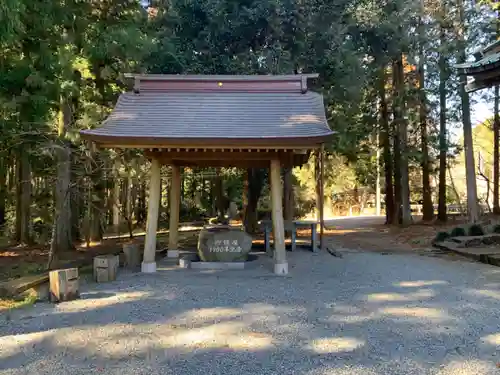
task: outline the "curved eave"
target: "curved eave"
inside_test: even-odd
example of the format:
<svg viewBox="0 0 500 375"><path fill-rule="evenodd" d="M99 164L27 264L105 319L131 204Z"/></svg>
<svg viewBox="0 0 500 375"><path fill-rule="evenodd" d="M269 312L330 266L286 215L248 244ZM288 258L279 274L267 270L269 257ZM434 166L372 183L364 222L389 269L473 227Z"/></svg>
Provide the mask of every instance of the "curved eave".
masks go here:
<svg viewBox="0 0 500 375"><path fill-rule="evenodd" d="M153 148L244 148L252 149L253 148L274 149L315 148L324 143L328 143L333 139L335 132L326 133L318 136L296 137L237 138L173 138L143 137L125 137L93 134L91 130L84 130L80 132L83 139L94 142L101 147L108 148L140 148L144 149Z"/></svg>
<svg viewBox="0 0 500 375"><path fill-rule="evenodd" d="M461 74L474 76L473 75L479 74L490 71L500 68L500 54L497 54L486 57L479 61L475 62L468 63L456 64L455 67L459 72Z"/></svg>

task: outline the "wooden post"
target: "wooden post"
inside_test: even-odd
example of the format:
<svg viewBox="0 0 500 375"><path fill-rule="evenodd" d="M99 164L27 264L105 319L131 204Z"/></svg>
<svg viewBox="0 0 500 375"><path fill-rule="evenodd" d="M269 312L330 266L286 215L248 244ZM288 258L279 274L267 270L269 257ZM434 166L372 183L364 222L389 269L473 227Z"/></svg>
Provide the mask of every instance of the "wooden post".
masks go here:
<svg viewBox="0 0 500 375"><path fill-rule="evenodd" d="M151 164L151 173L149 191L148 206L147 225L143 259L141 267L142 272L147 273L152 273L156 272L156 264L155 260L156 250L156 234L158 222L160 187L160 162L156 159L152 159Z"/></svg>
<svg viewBox="0 0 500 375"><path fill-rule="evenodd" d="M273 222L274 244L275 249L274 254L274 273L280 275L284 275L288 274L288 265L286 257L284 226L282 203L282 189L280 169L280 163L279 159L272 159L270 167L271 195L272 199L272 218Z"/></svg>
<svg viewBox="0 0 500 375"><path fill-rule="evenodd" d="M320 242L320 249L323 250L324 248L324 144L322 144L319 152L320 160L320 182L319 180L320 185L319 208Z"/></svg>
<svg viewBox="0 0 500 375"><path fill-rule="evenodd" d="M178 245L178 230L179 220L181 179L180 168L181 167L174 165L171 166L170 207L169 239L167 257L172 258L177 258L179 254Z"/></svg>

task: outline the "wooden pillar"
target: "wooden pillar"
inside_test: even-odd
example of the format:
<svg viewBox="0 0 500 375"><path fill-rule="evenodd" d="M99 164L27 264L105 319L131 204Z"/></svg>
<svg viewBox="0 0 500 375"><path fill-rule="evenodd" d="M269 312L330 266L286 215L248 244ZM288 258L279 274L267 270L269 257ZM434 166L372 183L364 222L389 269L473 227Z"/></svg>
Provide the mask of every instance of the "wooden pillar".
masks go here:
<svg viewBox="0 0 500 375"><path fill-rule="evenodd" d="M156 159L152 159L151 166L151 172L149 191L146 235L143 260L141 268L142 272L148 273L152 273L156 272L156 264L155 260L156 250L156 235L158 222L160 187L160 162Z"/></svg>
<svg viewBox="0 0 500 375"><path fill-rule="evenodd" d="M319 181L320 185L319 208L320 242L320 249L323 250L324 248L324 145L322 144L319 152L320 160L320 179Z"/></svg>
<svg viewBox="0 0 500 375"><path fill-rule="evenodd" d="M288 265L286 257L284 226L283 214L282 195L282 189L280 169L280 163L279 159L272 159L270 167L271 197L272 199L272 218L273 222L274 244L275 249L274 254L274 273L280 275L286 275L288 272Z"/></svg>
<svg viewBox="0 0 500 375"><path fill-rule="evenodd" d="M179 219L181 184L181 178L180 167L172 164L171 168L170 201L170 213L169 236L169 242L168 246L167 257L172 258L177 258L179 254L178 247L178 233Z"/></svg>

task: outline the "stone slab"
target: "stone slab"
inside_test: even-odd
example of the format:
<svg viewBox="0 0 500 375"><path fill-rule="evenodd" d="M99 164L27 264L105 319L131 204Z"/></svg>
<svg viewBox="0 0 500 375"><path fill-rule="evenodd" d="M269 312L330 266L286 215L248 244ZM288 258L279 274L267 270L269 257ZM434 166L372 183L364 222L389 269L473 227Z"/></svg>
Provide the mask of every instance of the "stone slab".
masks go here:
<svg viewBox="0 0 500 375"><path fill-rule="evenodd" d="M70 301L79 298L79 277L78 268L70 268L66 269L62 269L51 271L49 273L49 278L50 298L51 302L59 302Z"/></svg>
<svg viewBox="0 0 500 375"><path fill-rule="evenodd" d="M48 283L49 279L49 275L48 272L40 275L27 276L5 282L0 284L0 296L11 297L23 292L29 289L37 286L41 284Z"/></svg>
<svg viewBox="0 0 500 375"><path fill-rule="evenodd" d="M485 245L500 244L500 235L495 233L491 234L488 234L480 236L467 236L457 237L451 238L451 241L456 243L460 247L479 247Z"/></svg>
<svg viewBox="0 0 500 375"><path fill-rule="evenodd" d="M457 243L449 241L437 243L434 245L439 248L453 252L466 257L472 259L486 263L488 263L488 257L495 255L500 255L500 247L481 247L467 248L459 247Z"/></svg>
<svg viewBox="0 0 500 375"><path fill-rule="evenodd" d="M236 269L244 269L245 267L245 262L205 262L201 261L199 262L191 262L191 266L190 268L194 269L213 270Z"/></svg>
<svg viewBox="0 0 500 375"><path fill-rule="evenodd" d="M119 264L119 256L115 255L102 255L94 257L94 261L93 270L94 280L99 283L103 282L107 282L116 280L117 273Z"/></svg>
<svg viewBox="0 0 500 375"><path fill-rule="evenodd" d="M487 255L488 263L492 265L499 266L500 268L500 254L496 254L492 255Z"/></svg>

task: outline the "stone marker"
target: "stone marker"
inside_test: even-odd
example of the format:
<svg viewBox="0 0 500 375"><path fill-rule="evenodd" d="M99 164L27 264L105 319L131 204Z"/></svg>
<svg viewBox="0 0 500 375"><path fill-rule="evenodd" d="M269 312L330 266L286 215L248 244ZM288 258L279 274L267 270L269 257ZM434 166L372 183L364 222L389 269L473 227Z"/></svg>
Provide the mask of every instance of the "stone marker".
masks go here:
<svg viewBox="0 0 500 375"><path fill-rule="evenodd" d="M141 266L141 253L139 244L135 242L128 242L123 244L123 251L125 255L125 259L124 266L128 268L137 268Z"/></svg>
<svg viewBox="0 0 500 375"><path fill-rule="evenodd" d="M198 254L201 260L207 262L239 262L246 261L252 246L252 237L242 230L228 226L216 226L212 227L204 228L200 233L198 241Z"/></svg>
<svg viewBox="0 0 500 375"><path fill-rule="evenodd" d="M93 268L94 280L99 283L102 282L107 282L116 280L116 275L118 270L119 262L119 255L102 255L94 257L94 266Z"/></svg>
<svg viewBox="0 0 500 375"><path fill-rule="evenodd" d="M79 283L78 268L71 268L67 269L64 269L52 271L49 274L50 296L50 302L60 302L73 300L79 298Z"/></svg>

